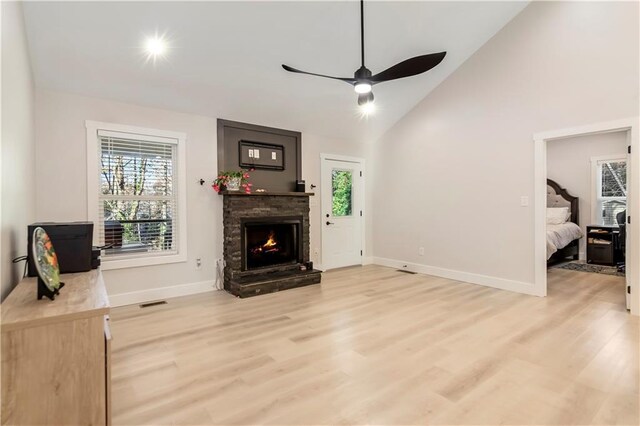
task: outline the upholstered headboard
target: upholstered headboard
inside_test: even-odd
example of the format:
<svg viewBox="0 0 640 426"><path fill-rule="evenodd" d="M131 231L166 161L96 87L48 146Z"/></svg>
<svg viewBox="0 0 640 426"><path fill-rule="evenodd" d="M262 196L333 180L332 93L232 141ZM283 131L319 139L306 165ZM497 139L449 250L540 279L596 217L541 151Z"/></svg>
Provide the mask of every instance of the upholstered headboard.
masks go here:
<svg viewBox="0 0 640 426"><path fill-rule="evenodd" d="M579 198L571 195L563 188L554 181L550 179L547 179L547 207L569 207L571 214L570 221L576 224L579 224Z"/></svg>

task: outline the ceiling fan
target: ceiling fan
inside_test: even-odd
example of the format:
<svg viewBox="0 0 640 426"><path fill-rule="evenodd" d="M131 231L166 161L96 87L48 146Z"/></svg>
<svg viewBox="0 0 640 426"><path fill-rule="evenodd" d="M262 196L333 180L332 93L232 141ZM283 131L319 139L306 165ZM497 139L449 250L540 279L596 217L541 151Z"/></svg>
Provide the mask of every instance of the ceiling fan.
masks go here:
<svg viewBox="0 0 640 426"><path fill-rule="evenodd" d="M379 73L374 75L365 65L364 30L364 18L363 14L364 6L364 0L360 0L361 48L361 67L355 71L353 78L344 78L325 75L303 71L284 64L281 65L286 71L334 79L343 81L354 86L355 92L358 93L358 105L366 107L373 105L374 97L372 91L372 86L379 83L417 75L427 71L435 67L444 59L446 52L442 52L417 56L403 61Z"/></svg>

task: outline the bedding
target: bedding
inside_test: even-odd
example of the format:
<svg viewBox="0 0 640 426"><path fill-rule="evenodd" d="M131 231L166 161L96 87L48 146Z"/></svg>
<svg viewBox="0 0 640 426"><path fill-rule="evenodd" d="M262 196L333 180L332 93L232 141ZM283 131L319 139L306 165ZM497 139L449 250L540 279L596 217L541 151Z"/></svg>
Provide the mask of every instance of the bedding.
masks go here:
<svg viewBox="0 0 640 426"><path fill-rule="evenodd" d="M572 222L565 222L567 223L555 224L547 224L547 260L557 251L567 246L572 241L583 237L584 235L580 227Z"/></svg>
<svg viewBox="0 0 640 426"><path fill-rule="evenodd" d="M546 216L546 220L547 224L557 225L565 223L570 219L571 215L568 207L558 207L554 208L547 208Z"/></svg>

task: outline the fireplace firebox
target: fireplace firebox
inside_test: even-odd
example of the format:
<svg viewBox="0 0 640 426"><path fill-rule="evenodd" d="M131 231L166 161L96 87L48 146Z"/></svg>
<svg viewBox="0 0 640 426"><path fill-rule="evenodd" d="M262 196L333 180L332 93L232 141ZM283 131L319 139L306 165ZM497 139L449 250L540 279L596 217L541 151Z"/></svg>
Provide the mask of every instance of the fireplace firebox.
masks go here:
<svg viewBox="0 0 640 426"><path fill-rule="evenodd" d="M257 269L263 269L291 264L302 263L301 233L302 217L265 217L263 218L249 218L241 220L242 271L247 271Z"/></svg>

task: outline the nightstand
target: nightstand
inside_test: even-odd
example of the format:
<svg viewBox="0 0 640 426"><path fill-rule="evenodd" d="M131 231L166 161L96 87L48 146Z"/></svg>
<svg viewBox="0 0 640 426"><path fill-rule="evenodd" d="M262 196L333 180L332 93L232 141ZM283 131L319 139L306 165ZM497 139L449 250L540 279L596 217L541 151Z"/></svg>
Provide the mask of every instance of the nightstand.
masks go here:
<svg viewBox="0 0 640 426"><path fill-rule="evenodd" d="M587 255L586 253L587 263L607 265L615 265L618 258L619 246L618 237L619 239L619 231L617 226L595 225L591 225L587 227Z"/></svg>

